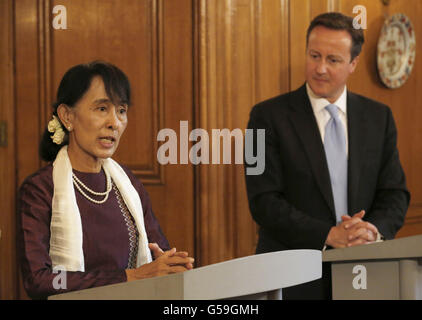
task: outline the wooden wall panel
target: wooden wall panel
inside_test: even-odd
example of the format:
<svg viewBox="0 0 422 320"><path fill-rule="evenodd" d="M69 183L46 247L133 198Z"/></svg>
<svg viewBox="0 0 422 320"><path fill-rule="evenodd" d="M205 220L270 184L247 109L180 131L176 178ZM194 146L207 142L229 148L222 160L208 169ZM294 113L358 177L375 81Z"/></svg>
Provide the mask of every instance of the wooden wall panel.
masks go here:
<svg viewBox="0 0 422 320"><path fill-rule="evenodd" d="M197 11L198 79L197 94L198 98L197 115L198 126L211 133L212 129L241 129L243 133L249 118L249 112L254 104L288 90L290 73L288 44L289 40L289 1L268 0L264 1L247 0L219 1L201 0ZM256 225L250 215L246 191L243 166L235 164L232 157L232 164L206 165L198 167L197 239L201 265L208 264L254 253L257 239Z"/></svg>
<svg viewBox="0 0 422 320"><path fill-rule="evenodd" d="M239 1L232 2L233 7L226 12L232 12L230 21L226 25L226 44L230 44L230 51L226 52L227 63L224 73L225 78L224 87L226 94L222 96L223 100L220 111L220 125L216 128L227 128L231 130L238 128L243 130L247 121L247 114L245 110L256 98L255 84L257 79L255 71L256 51L255 25L256 9L253 2L247 0ZM242 201L245 197L246 188L244 182L242 165L236 165L234 158L231 165L223 165L225 179L222 179L223 188L220 189L220 196L224 201L224 209L221 221L226 221L225 239L232 251L230 255L225 256L233 258L243 254L251 254L247 244L253 245L255 227L248 213L247 201ZM232 156L235 148L232 146Z"/></svg>
<svg viewBox="0 0 422 320"><path fill-rule="evenodd" d="M301 0L299 1L290 1L289 11L290 19L289 21L290 25L289 33L290 43L289 50L290 48L290 89L294 90L304 84L305 80L305 64L306 42L306 34L309 24L313 18L322 13L337 10L339 6L338 0Z"/></svg>
<svg viewBox="0 0 422 320"><path fill-rule="evenodd" d="M41 137L41 128L45 124L44 118L47 107L44 105L45 101L45 88L44 81L40 81L43 77L40 72L40 67L45 61L41 53L44 39L43 35L44 25L41 15L44 11L42 2L36 1L25 0L14 2L14 15L13 15L15 27L14 41L15 51L15 73L14 77L15 93L15 110L19 110L16 114L16 132L13 138L16 146L16 166L17 164L15 187L15 193L25 178L37 170L43 165L38 155L38 147ZM20 271L18 262L16 260L16 270L8 276L18 278L18 288L13 294L21 299L28 299L23 289ZM15 221L15 212L9 212Z"/></svg>
<svg viewBox="0 0 422 320"><path fill-rule="evenodd" d="M15 190L16 186L15 175L16 166L15 157L15 146L13 137L15 133L15 120L13 73L14 68L13 55L13 0L0 1L0 121L7 126L7 137L3 137L6 141L6 145L0 145L0 252L0 300L17 298L17 282L16 271L17 267L16 260L15 221L14 217L15 205Z"/></svg>
<svg viewBox="0 0 422 320"><path fill-rule="evenodd" d="M398 133L398 146L401 160L407 179L407 185L411 194L411 204L408 211L404 227L398 233L398 237L408 236L422 233L422 170L420 164L422 160L422 131L419 126L422 118L422 94L421 90L422 66L419 54L422 48L422 44L419 40L422 33L422 23L420 19L422 12L422 2L417 0L394 0L387 6L383 5L381 1L364 0L348 1L340 0L341 12L346 14L353 15L352 10L355 5L364 5L367 11L367 30L365 30L365 43L358 67L349 82L349 89L353 91L386 104L391 108L396 122ZM413 24L416 36L417 49L415 65L411 75L407 82L402 87L393 90L385 87L378 78L376 63L376 52L379 35L386 16L390 16L397 13L404 13L409 17Z"/></svg>
<svg viewBox="0 0 422 320"><path fill-rule="evenodd" d="M255 81L255 100L260 100L269 98L290 90L290 67L289 63L290 59L289 44L289 22L290 18L289 5L290 1L286 0L276 1L273 0L269 1L255 1L255 16L256 24L254 30L256 58L255 59L255 72L257 81Z"/></svg>
<svg viewBox="0 0 422 320"><path fill-rule="evenodd" d="M311 20L311 0L304 0L300 1L290 1L290 43L289 47L290 51L290 71L291 69L290 78L290 90L293 90L299 87L304 83L305 67L304 63L305 59L306 41L306 32L308 25Z"/></svg>
<svg viewBox="0 0 422 320"><path fill-rule="evenodd" d="M226 21L230 22L232 17L230 3L221 1L217 2L200 1L199 8L199 16L197 20L199 31L197 32L199 48L197 61L200 81L197 89L199 104L196 109L198 122L198 127L204 129L210 134L212 128L223 128L224 123L222 122L223 114L218 106L224 104L224 94L227 81L226 75L231 74L231 65L226 62L227 54L230 58L231 42L230 33L227 29ZM215 165L200 165L197 169L198 176L197 181L198 202L197 207L197 234L196 238L199 256L196 257L198 264L204 265L214 262L223 260L233 255L233 242L228 241L226 231L231 223L232 215L226 211L224 204L224 167Z"/></svg>
<svg viewBox="0 0 422 320"><path fill-rule="evenodd" d="M158 81L163 113L161 116L163 125L157 129L170 128L177 133L180 140L180 121L188 121L190 129L194 126L193 107L193 14L192 0L183 0L179 1L158 1L159 9L159 28L162 35L159 39L159 47L158 51L162 51L163 62L159 64L161 71L162 78ZM179 164L171 165L166 165L162 168L165 179L162 185L153 184L146 186L153 202L153 208L171 245L180 250L185 250L195 256L196 249L194 224L195 220L194 213L194 171L191 163L182 164L179 160ZM153 162L157 162L156 154ZM152 139L157 140L156 134Z"/></svg>
<svg viewBox="0 0 422 320"><path fill-rule="evenodd" d="M41 38L38 31L40 26L38 14L40 9L39 1L24 0L15 2L15 55L16 71L15 75L16 99L16 110L20 110L16 118L16 141L17 173L17 185L20 185L27 176L34 172L42 165L38 155L38 147L41 135L41 127L44 122L42 118L41 108L42 104L40 100L42 91L41 88L39 69L40 65L40 42Z"/></svg>

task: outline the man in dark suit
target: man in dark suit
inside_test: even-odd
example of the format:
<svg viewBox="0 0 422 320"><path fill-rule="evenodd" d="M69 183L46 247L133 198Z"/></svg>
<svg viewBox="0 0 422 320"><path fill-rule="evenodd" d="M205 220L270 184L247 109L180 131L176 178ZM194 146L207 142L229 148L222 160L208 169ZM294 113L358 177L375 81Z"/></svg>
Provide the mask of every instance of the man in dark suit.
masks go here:
<svg viewBox="0 0 422 320"><path fill-rule="evenodd" d="M388 106L347 91L346 84L349 75L353 73L359 61L359 56L364 39L362 29L353 29L353 19L338 13L327 13L316 17L308 28L306 58L306 83L297 90L260 103L252 108L248 129L265 129L265 171L260 175L246 175L247 190L251 213L260 228L256 253L295 249L315 249L322 250L363 244L393 238L403 223L411 195L406 189L405 176L400 163L396 144L397 134L392 114ZM330 266L324 263L322 279L283 290L283 299L331 299L331 283Z"/></svg>

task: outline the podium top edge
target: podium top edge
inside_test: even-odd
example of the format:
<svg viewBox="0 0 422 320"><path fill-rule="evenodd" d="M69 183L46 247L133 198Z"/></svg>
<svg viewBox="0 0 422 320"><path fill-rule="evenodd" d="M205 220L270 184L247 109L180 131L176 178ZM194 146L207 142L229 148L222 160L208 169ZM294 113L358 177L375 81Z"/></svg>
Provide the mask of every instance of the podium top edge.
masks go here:
<svg viewBox="0 0 422 320"><path fill-rule="evenodd" d="M300 255L312 257L320 256L322 260L322 251L313 249L295 249L293 250L287 250L277 251L265 253L255 254L227 260L211 264L196 268L189 271L195 271L218 266L224 264L235 264L240 262L243 260L247 260L250 262L264 258L279 257L286 257L294 255Z"/></svg>
<svg viewBox="0 0 422 320"><path fill-rule="evenodd" d="M394 260L416 258L422 258L422 235L417 235L409 237L393 239L375 243L346 248L326 250L322 253L322 262L337 262L348 261L371 260Z"/></svg>

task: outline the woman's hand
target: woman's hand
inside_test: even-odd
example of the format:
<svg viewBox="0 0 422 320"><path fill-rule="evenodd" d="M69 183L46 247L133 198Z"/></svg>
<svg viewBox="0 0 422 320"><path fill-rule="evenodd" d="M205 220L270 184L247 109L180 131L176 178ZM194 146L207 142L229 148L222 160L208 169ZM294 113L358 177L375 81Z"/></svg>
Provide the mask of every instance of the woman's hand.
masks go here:
<svg viewBox="0 0 422 320"><path fill-rule="evenodd" d="M175 248L164 252L156 243L148 244L155 260L152 262L141 266L141 267L134 269L126 269L127 281L131 281L165 275L182 272L192 269L194 260L193 258L189 257L187 252L177 252Z"/></svg>
<svg viewBox="0 0 422 320"><path fill-rule="evenodd" d="M159 247L157 243L149 243L149 247L152 253L154 259L156 259L165 253L164 252L160 247ZM189 257L188 252L183 251L177 252L177 251L173 254L180 257L187 258ZM193 269L193 261L186 264L185 267L189 270ZM194 259L192 258L191 258L192 260Z"/></svg>

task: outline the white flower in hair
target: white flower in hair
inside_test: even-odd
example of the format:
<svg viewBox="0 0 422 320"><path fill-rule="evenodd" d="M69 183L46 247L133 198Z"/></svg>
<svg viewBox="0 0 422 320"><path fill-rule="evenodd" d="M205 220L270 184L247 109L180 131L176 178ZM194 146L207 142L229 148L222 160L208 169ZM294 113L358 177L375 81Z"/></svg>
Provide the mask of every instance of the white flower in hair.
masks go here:
<svg viewBox="0 0 422 320"><path fill-rule="evenodd" d="M48 131L53 133L54 131L54 135L50 136L54 143L55 143L59 145L62 143L65 135L65 133L62 128L61 124L58 118L54 115L53 114L53 119L49 121L48 126Z"/></svg>

